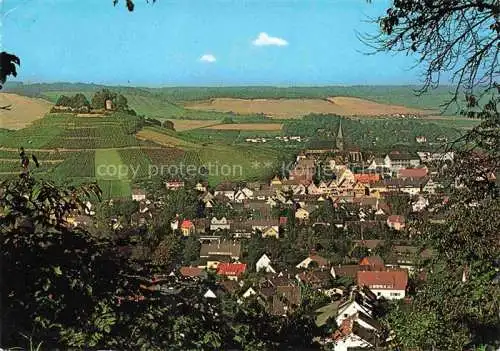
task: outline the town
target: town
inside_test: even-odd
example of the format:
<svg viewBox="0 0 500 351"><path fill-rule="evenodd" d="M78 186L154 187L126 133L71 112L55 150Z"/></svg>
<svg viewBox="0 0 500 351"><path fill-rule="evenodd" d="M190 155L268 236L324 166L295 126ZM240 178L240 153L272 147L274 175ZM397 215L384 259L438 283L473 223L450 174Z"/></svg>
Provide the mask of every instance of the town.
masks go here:
<svg viewBox="0 0 500 351"><path fill-rule="evenodd" d="M162 242L156 247L149 247L139 238L141 249L132 245L120 247L131 259L146 260L153 259L163 271L142 286L146 295L152 291L168 293L168 284L180 280L202 281L212 274L217 282L203 294L206 299L216 299L223 295L230 295L240 303L256 298L274 315L286 317L302 305L307 290L321 297L314 309L317 325L321 327L329 323L335 327L317 340L323 345L334 344L334 350L382 346L390 342L390 331L383 328L380 321L382 301L409 300L416 282L425 278L425 272L415 268L423 261L433 258L433 249L420 246L415 228L407 224L420 218L440 222L439 216L432 213L435 208L446 203L444 170L455 161L453 152L433 153L426 152L404 153L395 150L380 158L345 145L344 132L340 123L334 145L326 150L302 150L286 173L265 181L231 183L223 182L212 188L206 182L189 179L169 179L162 182L163 191L150 192L136 186L129 201L135 209L126 216L116 212L110 217L108 225L115 234L131 228L146 228L167 212L172 218L161 218L160 222L167 223L174 239L186 242L180 258ZM88 202L87 214L67 217L70 226L91 228L97 213ZM165 211L172 199L182 194L192 199L182 203L185 207ZM110 211L124 207L111 200L106 205Z"/></svg>

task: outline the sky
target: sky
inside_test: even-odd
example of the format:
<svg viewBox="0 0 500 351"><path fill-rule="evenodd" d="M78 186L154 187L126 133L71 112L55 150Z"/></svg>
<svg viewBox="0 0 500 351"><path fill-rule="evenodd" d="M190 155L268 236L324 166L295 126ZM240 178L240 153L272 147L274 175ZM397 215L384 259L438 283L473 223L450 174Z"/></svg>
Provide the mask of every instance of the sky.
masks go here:
<svg viewBox="0 0 500 351"><path fill-rule="evenodd" d="M135 12L128 12L123 3L113 8L112 0L1 0L1 49L18 55L23 62L17 80L28 82L76 82L152 86L304 85L397 85L418 83L419 73L413 68L414 58L403 55L387 54L365 55L371 50L357 38L357 33L376 33L377 27L367 21L384 13L388 5L388 0L372 0L371 4L364 0L159 0L153 5L143 0L136 0Z"/></svg>

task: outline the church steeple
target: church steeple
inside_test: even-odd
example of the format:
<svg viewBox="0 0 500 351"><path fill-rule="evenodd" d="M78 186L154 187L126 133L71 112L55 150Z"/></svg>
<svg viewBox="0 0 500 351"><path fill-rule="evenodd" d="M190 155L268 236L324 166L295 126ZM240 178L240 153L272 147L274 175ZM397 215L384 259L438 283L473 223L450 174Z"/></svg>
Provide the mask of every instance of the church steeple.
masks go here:
<svg viewBox="0 0 500 351"><path fill-rule="evenodd" d="M342 124L340 120L337 136L335 141L336 143L336 148L341 151L343 151L344 145L343 135Z"/></svg>

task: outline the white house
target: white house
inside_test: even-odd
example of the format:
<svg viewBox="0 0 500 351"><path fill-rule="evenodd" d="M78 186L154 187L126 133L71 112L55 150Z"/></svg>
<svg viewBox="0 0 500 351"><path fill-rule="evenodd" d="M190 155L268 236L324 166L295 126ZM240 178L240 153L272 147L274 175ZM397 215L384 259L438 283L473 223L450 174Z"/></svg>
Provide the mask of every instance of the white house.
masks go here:
<svg viewBox="0 0 500 351"><path fill-rule="evenodd" d="M379 298L384 298L390 300L401 299L405 297L408 280L408 271L404 269L400 270L372 271L357 271L357 278L358 286L363 287L367 287Z"/></svg>
<svg viewBox="0 0 500 351"><path fill-rule="evenodd" d="M146 193L144 190L140 189L133 189L132 192L132 200L135 201L141 201L146 200Z"/></svg>
<svg viewBox="0 0 500 351"><path fill-rule="evenodd" d="M310 265L314 263L318 266L316 267L323 268L328 267L328 261L324 258L318 255L310 255L305 259L298 264L297 264L296 268L308 269Z"/></svg>
<svg viewBox="0 0 500 351"><path fill-rule="evenodd" d="M240 203L247 199L253 199L254 197L254 192L251 190L245 187L245 188L240 189L235 193L234 197L234 201L238 203Z"/></svg>
<svg viewBox="0 0 500 351"><path fill-rule="evenodd" d="M265 254L263 254L260 259L256 262L256 270L257 272L264 271L267 273L276 273L272 266L271 265L271 261L269 257Z"/></svg>
<svg viewBox="0 0 500 351"><path fill-rule="evenodd" d="M365 328L355 321L347 318L334 334L334 351L345 351L363 349L371 349L380 344L378 330L368 329Z"/></svg>
<svg viewBox="0 0 500 351"><path fill-rule="evenodd" d="M247 298L253 295L255 295L258 293L251 287L250 287L243 293L242 297L245 298Z"/></svg>
<svg viewBox="0 0 500 351"><path fill-rule="evenodd" d="M374 305L373 304L374 302L370 300L364 299L360 294L356 293L355 295L350 297L349 300L339 306L338 313L336 320L337 325L341 325L344 320L350 317L359 313L360 312L370 317L372 316L373 312Z"/></svg>
<svg viewBox="0 0 500 351"><path fill-rule="evenodd" d="M210 289L209 288L203 296L205 298L212 298L212 299L217 297L214 292Z"/></svg>
<svg viewBox="0 0 500 351"><path fill-rule="evenodd" d="M218 190L216 189L214 192L215 197L219 196L217 195L222 195L227 197L229 200L234 201L235 195L235 191L233 190L228 189Z"/></svg>
<svg viewBox="0 0 500 351"><path fill-rule="evenodd" d="M229 230L230 228L230 224L226 218L224 217L220 218L222 219L218 219L215 217L214 216L211 220L210 226L210 230L214 231L221 230Z"/></svg>
<svg viewBox="0 0 500 351"><path fill-rule="evenodd" d="M412 208L413 212L419 212L424 210L429 205L429 201L425 198L423 196L419 196L418 200L412 203Z"/></svg>

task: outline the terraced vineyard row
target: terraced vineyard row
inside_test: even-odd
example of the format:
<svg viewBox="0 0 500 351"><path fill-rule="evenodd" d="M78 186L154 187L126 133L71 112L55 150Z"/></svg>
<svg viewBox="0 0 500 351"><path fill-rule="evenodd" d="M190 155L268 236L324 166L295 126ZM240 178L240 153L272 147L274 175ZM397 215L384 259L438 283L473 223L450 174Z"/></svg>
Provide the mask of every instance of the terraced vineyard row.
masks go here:
<svg viewBox="0 0 500 351"><path fill-rule="evenodd" d="M95 151L80 151L82 152L73 153L73 155L57 166L54 170L56 176L64 178L69 177L95 177Z"/></svg>
<svg viewBox="0 0 500 351"><path fill-rule="evenodd" d="M134 180L148 177L150 173L150 167L151 163L148 157L144 151L140 149L124 149L118 151L123 164L127 167L132 170L132 177L134 177Z"/></svg>
<svg viewBox="0 0 500 351"><path fill-rule="evenodd" d="M158 165L158 166L171 164L177 162L182 159L185 153L183 150L176 148L170 148L166 147L161 149L144 149L144 153L147 155L153 165Z"/></svg>

